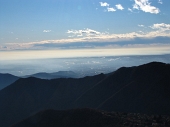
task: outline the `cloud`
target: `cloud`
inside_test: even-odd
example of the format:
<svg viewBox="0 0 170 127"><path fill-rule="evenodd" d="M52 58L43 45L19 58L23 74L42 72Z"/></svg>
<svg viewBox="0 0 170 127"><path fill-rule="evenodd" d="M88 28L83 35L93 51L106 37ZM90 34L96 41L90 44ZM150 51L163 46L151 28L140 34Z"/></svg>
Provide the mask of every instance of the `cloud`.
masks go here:
<svg viewBox="0 0 170 127"><path fill-rule="evenodd" d="M159 5L160 4L163 4L162 0L158 0Z"/></svg>
<svg viewBox="0 0 170 127"><path fill-rule="evenodd" d="M122 5L120 4L116 4L118 5L115 5L118 10L123 10L124 9Z"/></svg>
<svg viewBox="0 0 170 127"><path fill-rule="evenodd" d="M132 12L134 11L130 8L128 8L128 11Z"/></svg>
<svg viewBox="0 0 170 127"><path fill-rule="evenodd" d="M150 0L134 0L135 2L134 6L133 4L133 9L141 10L145 12L156 14L158 14L160 12L159 8L149 5L152 4L148 1Z"/></svg>
<svg viewBox="0 0 170 127"><path fill-rule="evenodd" d="M137 25L140 27L144 27L144 25Z"/></svg>
<svg viewBox="0 0 170 127"><path fill-rule="evenodd" d="M114 8L109 6L111 5L105 2L103 3L104 2L99 2L102 7L107 7L107 11L110 12L115 12L117 10ZM123 10L124 9L122 5L120 4L116 4L118 5L115 5L118 10Z"/></svg>
<svg viewBox="0 0 170 127"><path fill-rule="evenodd" d="M70 37L78 36L76 37L89 36L95 36L103 34L99 32L88 28L87 28L83 30L68 30L67 33L69 34L74 34L71 36Z"/></svg>
<svg viewBox="0 0 170 127"><path fill-rule="evenodd" d="M46 33L51 32L51 30L44 30L42 31Z"/></svg>
<svg viewBox="0 0 170 127"><path fill-rule="evenodd" d="M153 29L157 29L163 31L168 31L166 30L170 31L170 24L161 23L159 24L154 24L151 26L149 26Z"/></svg>
<svg viewBox="0 0 170 127"><path fill-rule="evenodd" d="M102 7L110 6L109 5L109 4L105 2L99 2Z"/></svg>
<svg viewBox="0 0 170 127"><path fill-rule="evenodd" d="M108 6L107 11L110 12L115 12L117 10L112 7L109 8Z"/></svg>

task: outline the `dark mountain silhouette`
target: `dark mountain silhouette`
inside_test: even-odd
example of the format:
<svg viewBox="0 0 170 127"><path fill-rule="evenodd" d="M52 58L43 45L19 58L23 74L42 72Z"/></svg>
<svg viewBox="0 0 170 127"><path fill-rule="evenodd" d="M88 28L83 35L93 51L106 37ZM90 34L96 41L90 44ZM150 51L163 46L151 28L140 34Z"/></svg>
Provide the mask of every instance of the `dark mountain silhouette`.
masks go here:
<svg viewBox="0 0 170 127"><path fill-rule="evenodd" d="M80 78L80 75L72 71L58 71L60 72L49 73L43 72L30 75L24 76L23 78L33 77L43 79L48 79L63 78Z"/></svg>
<svg viewBox="0 0 170 127"><path fill-rule="evenodd" d="M119 69L112 75L108 77L94 88L89 90L89 91L82 95L75 103L76 107L88 107L101 109L111 111L132 112L136 112L154 114L170 114L170 107L169 109L170 103L170 64L159 63L157 62L154 62L147 64L136 67L131 67L129 68L123 67Z"/></svg>
<svg viewBox="0 0 170 127"><path fill-rule="evenodd" d="M86 77L78 79L67 78L67 79L62 78L58 79L48 80L35 78L33 77L20 79L11 85L0 91L0 126L6 127L27 117L41 110L48 109L57 109L59 110L72 108L71 107L76 98L80 96L81 94L86 92L89 88L91 88L106 77L103 73L99 75L91 77Z"/></svg>
<svg viewBox="0 0 170 127"><path fill-rule="evenodd" d="M19 79L19 77L9 74L4 74L0 73L0 90L13 83L14 82Z"/></svg>
<svg viewBox="0 0 170 127"><path fill-rule="evenodd" d="M94 76L77 79L67 78L56 79L48 80L33 78L20 79L11 85L0 91L0 126L6 127L32 115L39 111L47 109L51 109L62 110L76 108L86 108L86 107L103 110L109 111L130 112L142 113L153 114L166 114L170 115L170 64L166 64L157 62L153 62L147 64L135 67L123 67L111 74L107 75L102 74Z"/></svg>
<svg viewBox="0 0 170 127"><path fill-rule="evenodd" d="M85 108L87 109L78 109L58 111L59 110L48 110L42 111L12 126L10 127L152 127L150 126L169 127L170 125L170 117L166 116L156 115L150 115L135 113L125 113L113 112L109 112L98 110L91 109Z"/></svg>

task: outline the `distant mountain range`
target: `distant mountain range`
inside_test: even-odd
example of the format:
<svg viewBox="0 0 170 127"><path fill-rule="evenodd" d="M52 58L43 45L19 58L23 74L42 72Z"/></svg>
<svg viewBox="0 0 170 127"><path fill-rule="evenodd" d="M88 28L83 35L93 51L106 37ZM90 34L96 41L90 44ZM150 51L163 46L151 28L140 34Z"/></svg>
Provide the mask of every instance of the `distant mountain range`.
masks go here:
<svg viewBox="0 0 170 127"><path fill-rule="evenodd" d="M25 76L22 77L24 78L33 77L43 79L48 79L63 78L80 78L80 75L72 71L60 71L58 72L53 73L49 73L43 72L34 74Z"/></svg>
<svg viewBox="0 0 170 127"><path fill-rule="evenodd" d="M37 77L35 78L45 79L49 79L64 78L79 78L81 77L80 74L76 73L72 71L58 71L60 72L48 73L43 72L30 75L19 77L9 74L4 74L0 73L0 90L13 83L20 78Z"/></svg>
<svg viewBox="0 0 170 127"><path fill-rule="evenodd" d="M114 72L107 75L103 74L81 78L73 79L75 78L63 78L47 80L32 77L19 79L12 84L8 86L0 91L0 126L7 127L24 119L42 110L51 109L59 110L63 110L77 108L90 108L108 111L125 112L139 113L154 114L165 114L170 115L170 64L161 63L157 62L150 63L134 67L123 67Z"/></svg>

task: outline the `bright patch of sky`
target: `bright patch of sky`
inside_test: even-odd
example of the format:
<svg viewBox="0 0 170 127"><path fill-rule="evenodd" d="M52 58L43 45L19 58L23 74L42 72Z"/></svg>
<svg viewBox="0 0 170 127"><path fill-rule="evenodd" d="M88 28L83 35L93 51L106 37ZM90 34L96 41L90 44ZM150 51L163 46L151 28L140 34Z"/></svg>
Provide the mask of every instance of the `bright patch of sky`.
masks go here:
<svg viewBox="0 0 170 127"><path fill-rule="evenodd" d="M26 1L22 0L1 0L0 3L0 51L0 55L5 52L21 50L44 50L60 50L64 49L64 51L72 49L86 51L85 49L95 50L98 49L102 49L110 51L110 49L118 49L131 48L136 49L140 48L153 49L156 54L165 48L170 48L170 7L169 9L170 1L168 0L103 0L105 1L97 0L30 0ZM161 47L159 51L156 47ZM130 50L124 50L128 52Z"/></svg>

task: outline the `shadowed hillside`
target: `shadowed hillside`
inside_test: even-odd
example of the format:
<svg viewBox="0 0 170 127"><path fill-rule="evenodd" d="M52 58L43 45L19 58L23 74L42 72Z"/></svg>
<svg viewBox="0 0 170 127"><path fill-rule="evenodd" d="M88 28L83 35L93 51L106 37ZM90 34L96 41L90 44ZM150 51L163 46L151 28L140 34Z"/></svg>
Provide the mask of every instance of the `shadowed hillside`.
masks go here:
<svg viewBox="0 0 170 127"><path fill-rule="evenodd" d="M29 118L11 127L55 127L53 126L60 127L101 127L109 125L115 125L119 123L120 121L121 120L113 116L112 117L110 116L106 113L95 110L89 109L77 109L75 110L59 111L51 110L43 111L38 113L32 117Z"/></svg>
<svg viewBox="0 0 170 127"><path fill-rule="evenodd" d="M0 73L0 90L11 84L17 80L18 78L19 80L19 77L11 75L12 74L4 74Z"/></svg>
<svg viewBox="0 0 170 127"><path fill-rule="evenodd" d="M88 89L92 87L105 78L105 74L101 74L96 76L91 77L87 77L79 79L70 79L72 78L64 79L58 79L48 80L33 78L33 77L25 79L20 79L13 84L0 91L0 126L1 126L5 127L10 125L37 112L41 110L48 109L59 109L57 110L67 109L71 108L73 104L72 104L75 100L78 97L83 93L85 93Z"/></svg>
<svg viewBox="0 0 170 127"><path fill-rule="evenodd" d="M156 62L152 62L152 63L147 64L136 67L132 67L128 68L123 67L119 69L112 75L111 75L94 88L90 90L81 96L75 103L76 107L88 107L102 109L110 111L133 112L147 113L154 114L170 114L170 108L168 107L170 104L170 65L168 64L160 63Z"/></svg>
<svg viewBox="0 0 170 127"><path fill-rule="evenodd" d="M170 115L170 65L162 63L156 62L151 63L135 67L128 67L130 68L123 67L119 69L113 73L106 75L102 74L94 76L77 79L67 78L69 79L61 79L45 80L33 78L20 79L11 85L0 91L0 126L6 127L21 120L30 116L41 110L50 109L62 110L76 108L91 108L104 110L108 111L129 112L136 113L159 114L165 114Z"/></svg>

